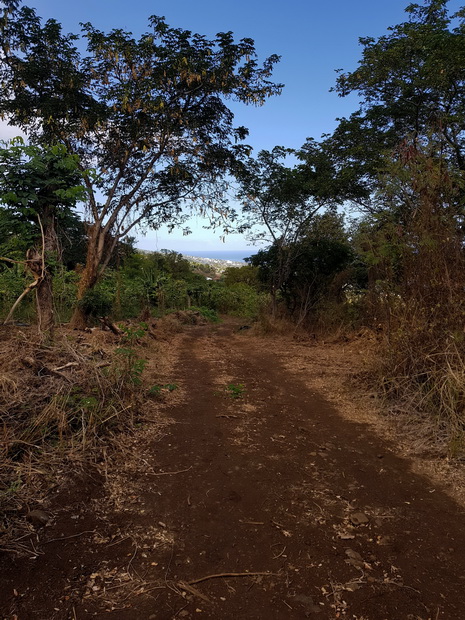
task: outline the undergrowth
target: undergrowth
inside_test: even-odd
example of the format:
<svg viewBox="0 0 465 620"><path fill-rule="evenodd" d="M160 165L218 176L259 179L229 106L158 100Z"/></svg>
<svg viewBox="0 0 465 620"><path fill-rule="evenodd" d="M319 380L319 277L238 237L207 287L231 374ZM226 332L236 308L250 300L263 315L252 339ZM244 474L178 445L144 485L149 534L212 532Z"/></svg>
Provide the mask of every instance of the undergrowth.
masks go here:
<svg viewBox="0 0 465 620"><path fill-rule="evenodd" d="M389 335L388 340L379 357L374 373L391 411L398 414L406 428L412 431L412 442L420 448L457 459L465 459L465 345L463 333L453 328L458 322L456 317L450 322L445 314L437 311L426 319L410 306L410 311L403 320Z"/></svg>
<svg viewBox="0 0 465 620"><path fill-rule="evenodd" d="M17 544L19 538L30 531L30 526L24 518L19 520L14 515L24 515L35 506L40 506L48 488L57 482L57 471L65 471L69 465L73 472L84 471L100 460L110 446L116 445L122 433L131 433L139 423L153 417L153 397L159 401L176 388L175 384L151 385L144 375L147 363L143 353L148 344L148 325L140 324L122 326L124 332L120 337L98 330L89 335L67 332L51 347L40 346L31 333L20 331L7 333L4 327L0 371L0 512L4 517L0 524L0 550L21 551ZM150 347L158 351L161 343L150 340ZM159 328L160 339L164 331Z"/></svg>

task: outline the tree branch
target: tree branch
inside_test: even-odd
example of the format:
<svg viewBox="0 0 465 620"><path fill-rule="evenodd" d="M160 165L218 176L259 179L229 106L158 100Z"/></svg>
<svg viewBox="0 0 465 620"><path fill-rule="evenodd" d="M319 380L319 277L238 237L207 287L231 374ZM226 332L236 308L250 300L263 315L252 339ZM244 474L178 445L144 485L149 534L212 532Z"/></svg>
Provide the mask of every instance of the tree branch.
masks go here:
<svg viewBox="0 0 465 620"><path fill-rule="evenodd" d="M21 294L17 299L11 308L7 316L3 322L3 325L7 324L10 320L16 308L25 296L31 291L35 288L37 287L41 280L41 278L39 278L29 285Z"/></svg>
<svg viewBox="0 0 465 620"><path fill-rule="evenodd" d="M133 145L131 145L130 149L128 149L123 159L122 164L119 168L119 171L108 194L107 199L100 215L101 221L105 217L109 210L114 196L119 183L123 177L125 170Z"/></svg>
<svg viewBox="0 0 465 620"><path fill-rule="evenodd" d="M15 264L26 264L26 261L18 261L5 257L1 257L0 255L0 260L6 261Z"/></svg>

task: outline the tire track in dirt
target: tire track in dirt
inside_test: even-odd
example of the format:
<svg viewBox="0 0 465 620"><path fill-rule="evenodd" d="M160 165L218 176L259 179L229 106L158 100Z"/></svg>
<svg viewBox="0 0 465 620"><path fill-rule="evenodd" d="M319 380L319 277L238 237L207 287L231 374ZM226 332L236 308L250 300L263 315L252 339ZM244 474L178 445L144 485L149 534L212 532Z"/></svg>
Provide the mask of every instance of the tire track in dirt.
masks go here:
<svg viewBox="0 0 465 620"><path fill-rule="evenodd" d="M133 473L127 481L127 499L137 497L137 509L117 510L105 517L106 536L111 541L119 532L122 544L101 547L100 558L88 559L89 541L78 538L59 552L56 568L84 557L88 574L93 566L96 585L105 564L107 576L124 569L130 580L124 595L111 604L111 579L104 597L100 585L86 588L86 598L60 610L51 607L49 616L18 613L18 618L115 618L119 620L194 618L261 620L305 618L375 620L455 620L463 615L465 576L463 509L425 479L411 472L409 461L396 456L394 446L374 436L366 425L346 421L325 401L285 368L269 344L237 332L228 324L219 328L193 327L186 338L176 379L187 397L167 411L175 423L166 430L164 440L132 449L143 452L148 469ZM234 399L226 385L244 385L245 391ZM85 524L89 529L103 526L88 515ZM29 596L41 586L39 574ZM241 573L266 573L247 576Z"/></svg>

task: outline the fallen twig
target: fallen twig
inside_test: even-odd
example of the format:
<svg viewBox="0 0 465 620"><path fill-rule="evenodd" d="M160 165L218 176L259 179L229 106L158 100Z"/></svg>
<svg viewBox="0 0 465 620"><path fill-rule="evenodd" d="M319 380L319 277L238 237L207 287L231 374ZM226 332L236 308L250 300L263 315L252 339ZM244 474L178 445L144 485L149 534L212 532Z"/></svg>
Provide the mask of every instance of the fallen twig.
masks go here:
<svg viewBox="0 0 465 620"><path fill-rule="evenodd" d="M61 366L51 369L55 372L56 372L72 367L78 367L80 364L77 362L68 362L68 363L62 366Z"/></svg>
<svg viewBox="0 0 465 620"><path fill-rule="evenodd" d="M131 565L135 558L139 549L137 544L133 542L135 545L135 549L133 554L128 564L126 571L132 580L133 578L130 573L130 569Z"/></svg>
<svg viewBox="0 0 465 620"><path fill-rule="evenodd" d="M117 411L100 422L101 425L105 424L107 422L111 419L127 410L131 409L132 407L132 405L127 405L129 406L122 408L124 409L117 410Z"/></svg>
<svg viewBox="0 0 465 620"><path fill-rule="evenodd" d="M99 320L105 328L106 327L116 335L120 335L124 332L114 323L107 317L105 317L107 316L99 318Z"/></svg>
<svg viewBox="0 0 465 620"><path fill-rule="evenodd" d="M45 374L50 375L59 378L63 379L68 382L72 383L71 379L64 374L53 369L49 368L45 366L42 366L39 371L38 375Z"/></svg>
<svg viewBox="0 0 465 620"><path fill-rule="evenodd" d="M387 580L379 581L379 583L394 585L398 587L408 589L413 591L418 594L421 594L421 592L411 586L399 583L395 581L391 580Z"/></svg>
<svg viewBox="0 0 465 620"><path fill-rule="evenodd" d="M90 533L95 533L95 530L88 530L86 531L80 532L80 533L65 537L61 537L47 540L43 542L41 542L41 546L42 545L48 544L52 542L68 540L74 538L79 537L85 534Z"/></svg>
<svg viewBox="0 0 465 620"><path fill-rule="evenodd" d="M209 598L207 597L197 589L192 586L188 583L181 581L177 583L177 586L181 589L186 591L206 602L211 602Z"/></svg>
<svg viewBox="0 0 465 620"><path fill-rule="evenodd" d="M0 440L0 444L14 445L15 444L21 444L36 448L40 448L41 446L24 441L19 439L13 439L15 438L11 439L5 440Z"/></svg>
<svg viewBox="0 0 465 620"><path fill-rule="evenodd" d="M280 558L284 553L286 549L286 546L283 546L283 548L281 552L277 555L273 556L272 560Z"/></svg>
<svg viewBox="0 0 465 620"><path fill-rule="evenodd" d="M152 475L156 476L169 475L174 475L186 472L193 468L192 467L191 465L189 468L177 471L167 472L161 472L157 473L153 472Z"/></svg>
<svg viewBox="0 0 465 620"><path fill-rule="evenodd" d="M113 546L132 538L129 536L127 536L118 540L108 544L107 547Z"/></svg>
<svg viewBox="0 0 465 620"><path fill-rule="evenodd" d="M194 585L208 580L220 578L250 577L253 576L277 576L277 573L267 572L245 572L237 573L231 572L222 573L209 575L193 580L186 582L189 585Z"/></svg>
<svg viewBox="0 0 465 620"><path fill-rule="evenodd" d="M103 362L101 362L95 365L95 367L99 369L107 367L111 365L111 362L107 361Z"/></svg>

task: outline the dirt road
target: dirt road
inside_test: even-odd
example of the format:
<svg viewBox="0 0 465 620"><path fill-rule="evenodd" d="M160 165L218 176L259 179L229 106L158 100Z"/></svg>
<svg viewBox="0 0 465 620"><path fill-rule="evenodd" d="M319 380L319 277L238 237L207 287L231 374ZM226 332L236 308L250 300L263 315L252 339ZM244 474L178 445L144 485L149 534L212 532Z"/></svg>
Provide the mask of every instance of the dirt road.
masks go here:
<svg viewBox="0 0 465 620"><path fill-rule="evenodd" d="M55 496L50 507L56 517L52 525L39 531L35 559L2 559L0 603L4 618L52 620L97 618L169 620L175 618L258 620L310 618L322 619L345 618L364 620L456 620L465 617L465 542L464 509L438 488L411 470L410 462L395 455L395 447L376 437L365 424L349 422L284 366L271 341L260 341L230 325L215 327L192 327L185 338L173 381L183 389L183 398L164 412L172 421L155 435L142 431L128 442L124 456L100 465L99 469Z"/></svg>

